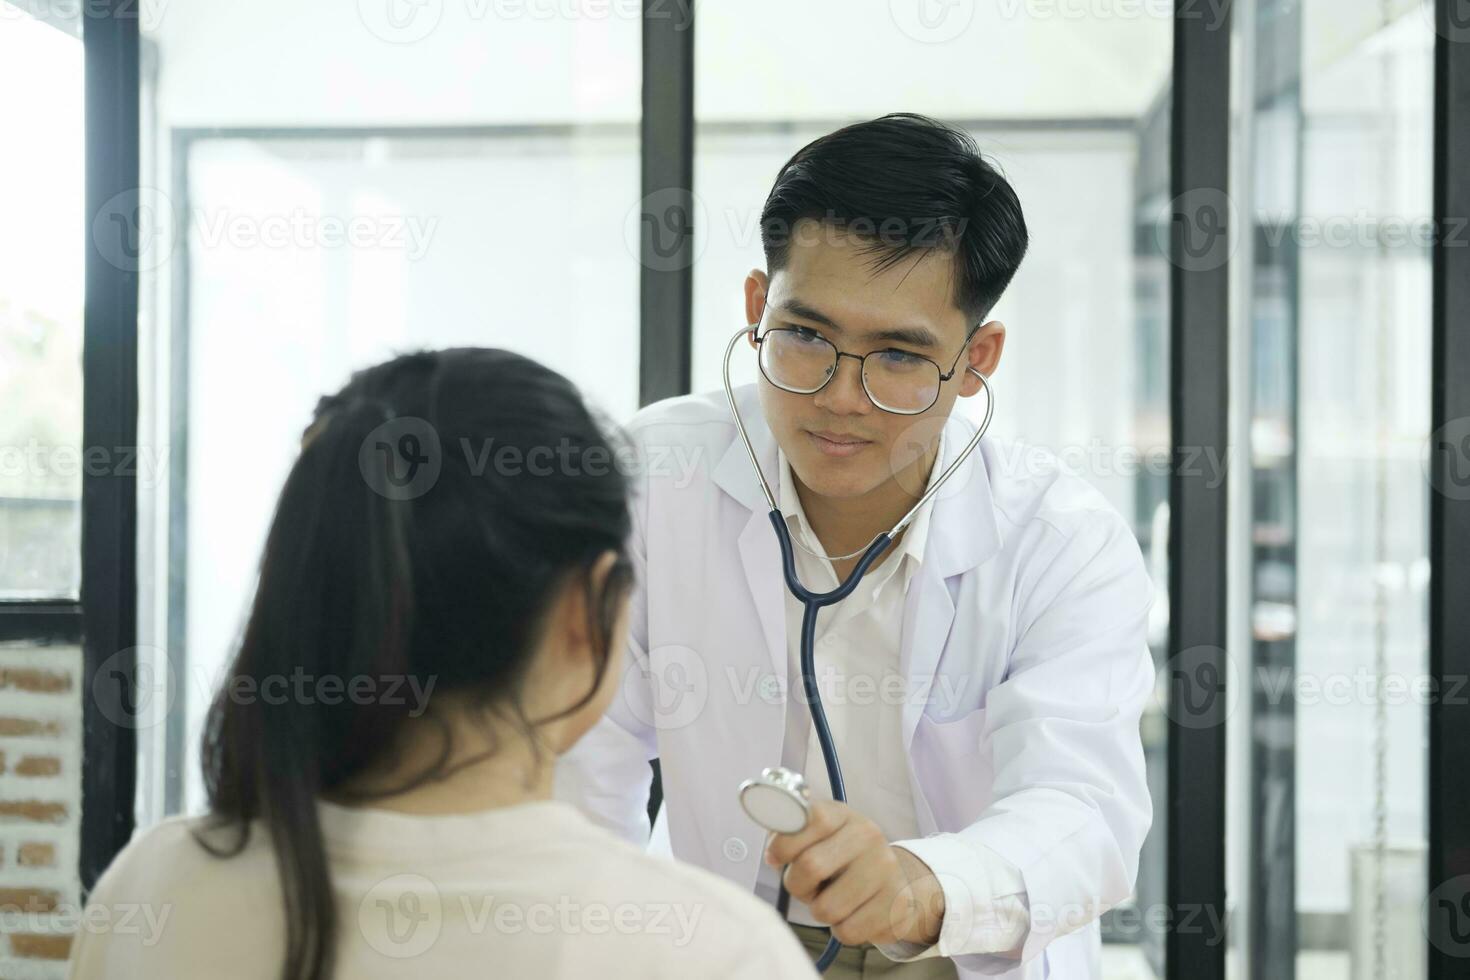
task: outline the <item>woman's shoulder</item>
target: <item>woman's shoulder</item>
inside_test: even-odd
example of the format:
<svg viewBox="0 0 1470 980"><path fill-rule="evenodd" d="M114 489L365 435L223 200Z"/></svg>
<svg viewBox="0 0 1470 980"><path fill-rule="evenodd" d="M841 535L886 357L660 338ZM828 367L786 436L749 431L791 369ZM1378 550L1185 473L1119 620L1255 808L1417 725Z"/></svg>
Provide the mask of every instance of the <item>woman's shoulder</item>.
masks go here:
<svg viewBox="0 0 1470 980"><path fill-rule="evenodd" d="M139 909L174 934L228 919L267 900L278 905L279 876L269 838L259 824L250 825L246 834L211 817L176 815L138 832L107 868L86 900L91 915L113 918Z"/></svg>
<svg viewBox="0 0 1470 980"><path fill-rule="evenodd" d="M599 856L596 874L583 876L584 887L611 904L615 922L619 913L653 931L661 926L674 937L679 948L698 948L710 953L721 949L748 950L752 942L775 943L804 958L799 943L772 907L733 882L707 869L649 852L588 821L588 844Z"/></svg>
<svg viewBox="0 0 1470 980"><path fill-rule="evenodd" d="M238 832L203 817L177 816L137 832L107 868L88 897L82 927L73 939L70 976L77 978L107 978L146 975L184 974L206 968L213 977L236 976L228 962L237 961L273 938L278 929L274 917L259 915L260 909L279 906L278 881L269 844L257 830L242 840ZM230 875L219 874L225 860L230 860Z"/></svg>
<svg viewBox="0 0 1470 980"><path fill-rule="evenodd" d="M212 871L226 857L233 859L232 868L243 869L256 865L272 867L268 841L258 826L248 826L244 834L238 825L225 824L214 817L180 815L167 818L148 828L139 830L111 863L93 891L93 899L108 894L128 895L188 885L195 879Z"/></svg>

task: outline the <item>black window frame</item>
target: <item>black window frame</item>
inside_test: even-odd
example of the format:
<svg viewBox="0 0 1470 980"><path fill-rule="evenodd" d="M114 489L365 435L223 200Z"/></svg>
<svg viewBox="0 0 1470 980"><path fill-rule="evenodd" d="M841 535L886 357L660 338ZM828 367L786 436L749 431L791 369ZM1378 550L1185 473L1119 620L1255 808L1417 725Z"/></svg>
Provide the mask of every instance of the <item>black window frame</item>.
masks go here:
<svg viewBox="0 0 1470 980"><path fill-rule="evenodd" d="M81 646L82 767L78 849L80 886L85 895L133 832L136 753L135 730L126 724L125 687L135 682L137 490L136 466L123 464L100 471L85 467L81 481L80 588L76 599L0 600L0 642ZM80 30L84 70L84 215L97 216L137 202L139 183L139 26L137 6L128 0L92 0L73 16L20 5L41 21L74 36ZM105 447L111 459L136 460L137 439L137 273L103 252L85 221L82 370L82 447Z"/></svg>

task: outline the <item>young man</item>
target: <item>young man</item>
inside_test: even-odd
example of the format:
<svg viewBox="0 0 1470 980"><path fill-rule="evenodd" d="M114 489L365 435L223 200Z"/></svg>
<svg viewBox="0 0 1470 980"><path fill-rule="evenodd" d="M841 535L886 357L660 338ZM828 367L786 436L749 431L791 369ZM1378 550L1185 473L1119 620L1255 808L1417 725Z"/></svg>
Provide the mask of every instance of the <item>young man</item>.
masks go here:
<svg viewBox="0 0 1470 980"><path fill-rule="evenodd" d="M1121 516L1085 481L1048 466L1020 471L1014 451L988 435L844 601L818 614L815 666L848 790L847 804L833 802L799 675L801 604L786 591L776 535L723 391L670 399L644 408L628 427L646 465L635 482L633 551L638 582L630 615L630 665L618 700L598 728L561 762L558 791L633 840L647 839L648 759L660 759L672 852L774 900L780 866L793 899L788 918L816 956L825 940L822 925L848 946L827 976L1100 977L1098 915L1129 896L1151 812L1137 723L1154 678L1144 636L1152 590L1137 544ZM746 317L753 330L732 355L759 358L761 380L734 393L759 461L795 540L796 568L805 587L827 592L848 576L858 552L907 513L967 443L974 428L951 414L958 398L981 397L1002 356L1006 327L986 318L1025 254L1027 234L1017 195L963 134L919 116L895 115L847 127L805 146L781 169L761 215L767 267L745 278ZM768 837L737 805L736 785L777 763L804 773L817 802L806 831Z"/></svg>

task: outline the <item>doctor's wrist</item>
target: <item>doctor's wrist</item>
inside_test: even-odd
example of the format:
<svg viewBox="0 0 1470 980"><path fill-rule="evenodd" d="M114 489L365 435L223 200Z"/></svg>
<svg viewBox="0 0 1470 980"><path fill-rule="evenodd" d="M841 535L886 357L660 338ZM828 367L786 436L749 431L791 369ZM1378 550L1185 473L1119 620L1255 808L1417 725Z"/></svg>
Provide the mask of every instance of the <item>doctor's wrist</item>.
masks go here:
<svg viewBox="0 0 1470 980"><path fill-rule="evenodd" d="M902 846L891 845L907 884L900 894L892 911L895 932L902 941L929 947L938 942L945 912L945 897L941 884L929 866L920 858Z"/></svg>

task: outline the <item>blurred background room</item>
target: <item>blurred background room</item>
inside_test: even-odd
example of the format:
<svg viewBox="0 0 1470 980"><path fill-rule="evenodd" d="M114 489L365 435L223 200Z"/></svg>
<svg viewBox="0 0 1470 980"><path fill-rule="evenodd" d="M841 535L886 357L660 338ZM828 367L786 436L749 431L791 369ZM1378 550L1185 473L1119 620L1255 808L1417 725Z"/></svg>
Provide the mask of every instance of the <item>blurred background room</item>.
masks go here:
<svg viewBox="0 0 1470 980"><path fill-rule="evenodd" d="M358 369L410 348L504 346L556 366L620 422L653 399L719 388L723 345L743 321L742 279L763 264L758 216L774 175L794 150L843 124L900 110L963 127L1018 189L1032 249L994 315L1010 327L994 433L1052 450L1130 519L1158 593L1149 639L1160 681L1142 727L1155 813L1133 901L1103 918L1105 976L1118 979L1413 980L1470 975L1470 936L1436 924L1436 900L1470 895L1470 839L1450 776L1470 743L1455 677L1467 674L1464 547L1468 429L1465 186L1470 168L1470 17L1444 0L704 0L254 0L0 0L0 898L40 913L0 916L0 977L59 977L84 893L134 829L205 806L197 753L205 709L242 624L273 503L316 399ZM1206 724L1177 704L1194 681L1220 699Z"/></svg>

